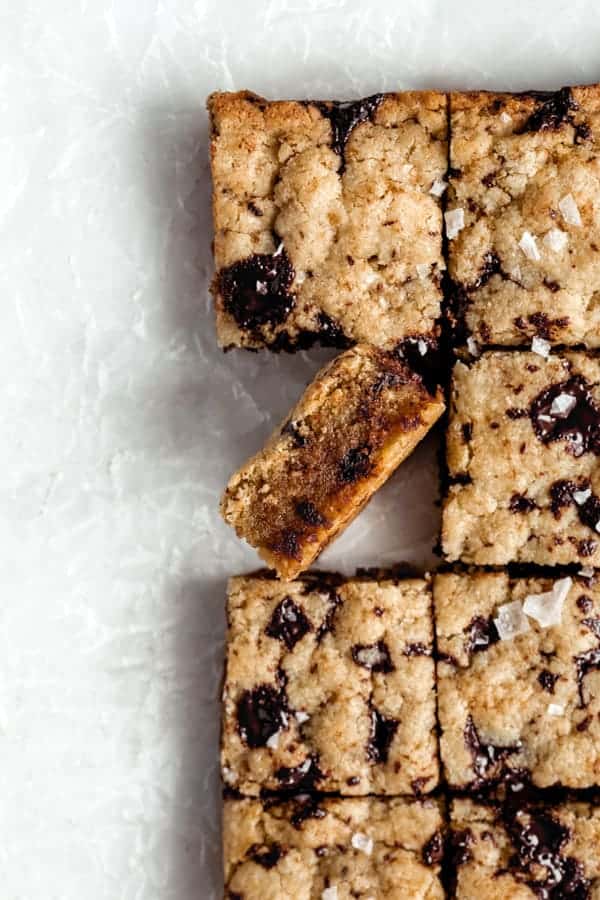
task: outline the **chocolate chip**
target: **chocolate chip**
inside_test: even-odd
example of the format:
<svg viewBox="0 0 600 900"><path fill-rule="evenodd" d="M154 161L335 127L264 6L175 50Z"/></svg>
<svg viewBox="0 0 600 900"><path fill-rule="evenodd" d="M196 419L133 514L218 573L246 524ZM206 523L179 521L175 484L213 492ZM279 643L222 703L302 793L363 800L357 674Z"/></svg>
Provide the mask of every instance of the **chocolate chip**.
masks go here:
<svg viewBox="0 0 600 900"><path fill-rule="evenodd" d="M249 201L247 205L250 212L254 215L261 218L264 214L262 210L252 201Z"/></svg>
<svg viewBox="0 0 600 900"><path fill-rule="evenodd" d="M424 787L430 779L429 777L422 777L411 780L411 788L413 792L416 796L422 796L424 791Z"/></svg>
<svg viewBox="0 0 600 900"><path fill-rule="evenodd" d="M537 312L528 316L525 320L521 315L513 319L515 326L521 331L530 336L537 336L547 340L551 340L558 336L559 331L568 326L570 320L569 317L558 317L553 319L543 312ZM544 281L546 287L553 292L560 289L560 286L554 282Z"/></svg>
<svg viewBox="0 0 600 900"><path fill-rule="evenodd" d="M573 493L577 490L577 486L573 481L565 479L560 479L552 484L550 488L550 496L551 500L550 507L556 519L560 517L562 509L568 507L574 502L573 497Z"/></svg>
<svg viewBox="0 0 600 900"><path fill-rule="evenodd" d="M272 869L287 852L278 843L274 843L264 848L259 845L252 845L248 851L248 856L256 863L266 869Z"/></svg>
<svg viewBox="0 0 600 900"><path fill-rule="evenodd" d="M322 346L331 347L342 349L349 347L352 342L346 336L340 323L321 311L317 316L319 342Z"/></svg>
<svg viewBox="0 0 600 900"><path fill-rule="evenodd" d="M430 838L423 847L422 852L422 858L425 865L430 866L436 865L440 863L444 855L444 844L441 832L437 831Z"/></svg>
<svg viewBox="0 0 600 900"><path fill-rule="evenodd" d="M375 763L386 763L388 758L390 746L397 730L399 726L398 720L387 717L372 706L370 712L371 724L370 735L367 744L367 755L369 759Z"/></svg>
<svg viewBox="0 0 600 900"><path fill-rule="evenodd" d="M487 650L489 647L499 641L499 636L492 617L486 618L482 616L475 616L464 630L467 635L467 642L466 651L470 654Z"/></svg>
<svg viewBox="0 0 600 900"><path fill-rule="evenodd" d="M472 437L473 429L472 423L464 423L462 426L463 443L469 443Z"/></svg>
<svg viewBox="0 0 600 900"><path fill-rule="evenodd" d="M519 133L536 132L559 129L563 123L572 123L572 113L579 108L572 95L570 88L566 87L549 94L539 92L530 94L542 104L529 116Z"/></svg>
<svg viewBox="0 0 600 900"><path fill-rule="evenodd" d="M482 262L477 278L473 285L469 285L469 290L478 289L485 285L493 275L502 273L502 268L501 261L495 252L487 252L484 256Z"/></svg>
<svg viewBox="0 0 600 900"><path fill-rule="evenodd" d="M522 408L508 408L506 411L506 416L512 420L517 420L523 418L527 418L529 414L527 410Z"/></svg>
<svg viewBox="0 0 600 900"><path fill-rule="evenodd" d="M381 640L372 644L355 644L351 649L352 660L358 665L373 672L380 672L386 674L393 672L395 668L392 662L388 646L384 641Z"/></svg>
<svg viewBox="0 0 600 900"><path fill-rule="evenodd" d="M350 449L346 452L339 464L339 477L342 482L349 483L353 483L367 476L370 472L372 468L372 463L370 457L370 448L367 444Z"/></svg>
<svg viewBox="0 0 600 900"><path fill-rule="evenodd" d="M577 607L583 612L586 613L590 611L593 607L593 601L588 595L582 594L577 598L576 603Z"/></svg>
<svg viewBox="0 0 600 900"><path fill-rule="evenodd" d="M469 828L461 830L451 830L449 837L449 849L448 856L452 867L458 867L465 864L470 860L471 856L470 848L473 841L473 835Z"/></svg>
<svg viewBox="0 0 600 900"><path fill-rule="evenodd" d="M419 335L405 339L396 345L394 354L406 363L410 370L419 376L429 393L435 394L438 385L443 382L445 375L445 359L439 342L426 335ZM426 352L421 352L425 346ZM404 383L409 379L405 378Z"/></svg>
<svg viewBox="0 0 600 900"><path fill-rule="evenodd" d="M326 524L326 519L312 502L304 499L296 504L296 511L299 517L306 523L313 526L322 526Z"/></svg>
<svg viewBox="0 0 600 900"><path fill-rule="evenodd" d="M287 698L283 688L265 684L261 684L253 690L247 690L242 693L237 705L237 717L240 736L243 742L253 749L265 746L269 738L287 725L288 717L288 709Z"/></svg>
<svg viewBox="0 0 600 900"><path fill-rule="evenodd" d="M591 385L582 377L577 375L564 382L552 385L541 392L533 401L530 408L530 416L535 434L542 443L546 444L556 441L564 441L566 448L573 456L578 457L588 451L600 456L600 409L597 405L591 392ZM559 395L565 395L575 401L574 407L567 413L551 413L554 402Z"/></svg>
<svg viewBox="0 0 600 900"><path fill-rule="evenodd" d="M281 789L299 791L309 791L314 790L317 783L323 778L323 774L320 769L315 757L309 756L302 763L295 767L281 767L275 772L275 776L279 782Z"/></svg>
<svg viewBox="0 0 600 900"><path fill-rule="evenodd" d="M592 139L593 135L590 126L586 123L580 123L575 126L575 144L579 144Z"/></svg>
<svg viewBox="0 0 600 900"><path fill-rule="evenodd" d="M509 502L509 510L514 513L525 513L537 508L537 504L530 498L523 494L513 493Z"/></svg>
<svg viewBox="0 0 600 900"><path fill-rule="evenodd" d="M520 743L508 746L496 745L481 741L478 731L471 716L469 714L464 731L464 737L465 743L471 754L473 762L473 769L476 776L476 784L482 784L495 774L500 774L497 770L502 769L502 765L508 757L519 752L521 748Z"/></svg>
<svg viewBox="0 0 600 900"><path fill-rule="evenodd" d="M273 327L284 322L295 305L295 295L289 291L295 275L293 266L285 250L282 246L275 254L255 254L220 271L217 280L225 311L232 315L239 327L254 332L260 332L261 328L266 325Z"/></svg>
<svg viewBox="0 0 600 900"><path fill-rule="evenodd" d="M293 601L290 596L286 596L276 607L264 632L270 637L282 641L290 651L312 628L312 625L302 610Z"/></svg>
<svg viewBox="0 0 600 900"><path fill-rule="evenodd" d="M312 102L324 116L329 119L332 131L331 148L341 157L340 174L345 170L345 153L346 145L353 130L356 126L372 118L384 98L384 94L376 94L356 101L342 102L337 101L331 102Z"/></svg>
<svg viewBox="0 0 600 900"><path fill-rule="evenodd" d="M560 675L553 673L547 669L540 670L538 677L538 681L542 688L549 693L553 695L556 682L560 677Z"/></svg>
<svg viewBox="0 0 600 900"><path fill-rule="evenodd" d="M296 828L300 828L303 822L309 819L321 819L325 817L326 813L318 804L318 799L309 795L302 794L294 798L294 810L290 818L291 824Z"/></svg>
<svg viewBox="0 0 600 900"><path fill-rule="evenodd" d="M600 669L600 648L587 651L575 657L576 676L580 703L579 704L580 709L587 706L584 695L584 679L589 672Z"/></svg>

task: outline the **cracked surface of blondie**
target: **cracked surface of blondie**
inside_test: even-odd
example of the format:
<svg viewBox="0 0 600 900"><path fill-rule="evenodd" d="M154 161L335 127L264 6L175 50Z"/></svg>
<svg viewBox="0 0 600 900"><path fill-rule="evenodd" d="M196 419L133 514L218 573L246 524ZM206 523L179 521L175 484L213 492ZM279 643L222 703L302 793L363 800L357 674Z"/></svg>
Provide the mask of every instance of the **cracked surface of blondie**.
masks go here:
<svg viewBox="0 0 600 900"><path fill-rule="evenodd" d="M557 804L519 802L515 795L510 803L485 805L466 799L454 799L451 810L452 859L456 874L454 889L450 895L457 900L566 900L596 900L600 895L600 809L582 801Z"/></svg>
<svg viewBox="0 0 600 900"><path fill-rule="evenodd" d="M435 92L383 94L350 103L268 101L249 92L212 94L208 102L212 128L211 150L213 182L214 254L217 271L213 285L220 345L293 350L317 340L332 345L366 341L389 350L408 337L437 335L443 271L441 193L447 166L447 95Z"/></svg>
<svg viewBox="0 0 600 900"><path fill-rule="evenodd" d="M344 795L387 794L426 794L438 784L437 740L435 734L434 663L432 657L431 589L425 580L375 581L306 575L303 580L287 584L263 577L234 577L229 583L227 656L221 762L225 784L247 795L257 795L263 790L339 792Z"/></svg>
<svg viewBox="0 0 600 900"><path fill-rule="evenodd" d="M276 430L262 451L249 460L230 480L222 502L222 515L280 576L289 580L308 567L329 541L351 521L377 489L425 436L444 409L441 391L432 396L415 373L394 355L362 344L342 353L318 374L281 427Z"/></svg>
<svg viewBox="0 0 600 900"><path fill-rule="evenodd" d="M442 547L448 559L481 565L526 562L551 565L575 563L600 566L600 363L597 357L580 352L551 355L547 359L533 352L489 352L469 366L457 362L453 372L447 439L447 460L450 482L444 504L442 526Z"/></svg>
<svg viewBox="0 0 600 900"><path fill-rule="evenodd" d="M595 85L547 93L508 94L480 92L450 94L451 164L448 210L463 216L464 225L449 242L449 274L454 284L454 315L463 337L469 334L481 345L521 345L530 343L534 335L566 346L581 343L596 348L600 342L600 88Z"/></svg>
<svg viewBox="0 0 600 900"><path fill-rule="evenodd" d="M557 786L584 788L600 786L600 589L596 576L562 579L511 579L504 573L439 574L434 581L435 616L439 658L437 665L438 712L441 730L441 755L450 788L477 789L511 778L544 787ZM556 624L544 625L546 611Z"/></svg>
<svg viewBox="0 0 600 900"><path fill-rule="evenodd" d="M226 800L224 808L224 858L226 899L263 900L270 898L281 900L345 900L352 898L393 898L397 900L441 900L444 896L440 878L440 864L442 856L442 818L439 803L432 800L412 801L404 799L321 799L314 801L306 797L301 800L265 803L258 800Z"/></svg>

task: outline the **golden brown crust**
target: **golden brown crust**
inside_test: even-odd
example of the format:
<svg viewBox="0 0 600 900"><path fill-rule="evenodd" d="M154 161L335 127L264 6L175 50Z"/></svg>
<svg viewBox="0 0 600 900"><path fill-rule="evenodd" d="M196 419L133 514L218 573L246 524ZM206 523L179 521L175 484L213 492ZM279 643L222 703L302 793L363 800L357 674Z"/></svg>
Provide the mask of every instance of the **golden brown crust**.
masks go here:
<svg viewBox="0 0 600 900"><path fill-rule="evenodd" d="M222 515L282 578L291 579L310 565L328 541L350 521L397 466L410 453L440 416L444 408L441 393L432 398L419 379L396 356L365 346L357 346L338 357L318 374L288 418L274 433L263 450L245 464L230 480L222 502Z"/></svg>

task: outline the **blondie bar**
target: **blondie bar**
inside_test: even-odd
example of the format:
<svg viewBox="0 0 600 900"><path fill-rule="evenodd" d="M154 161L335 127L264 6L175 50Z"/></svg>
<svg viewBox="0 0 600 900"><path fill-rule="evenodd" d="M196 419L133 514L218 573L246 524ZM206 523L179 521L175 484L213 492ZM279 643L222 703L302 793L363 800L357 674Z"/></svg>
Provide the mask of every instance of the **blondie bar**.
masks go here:
<svg viewBox="0 0 600 900"><path fill-rule="evenodd" d="M449 272L452 282L452 314L460 335L483 345L524 345L536 337L558 344L584 343L590 347L600 346L600 154L600 87L596 85L543 93L504 94L482 92L450 94L451 165L446 218L449 247Z"/></svg>
<svg viewBox="0 0 600 900"><path fill-rule="evenodd" d="M236 577L229 583L227 659L223 699L222 773L226 785L247 795L256 795L267 790L339 792L343 795L388 794L424 794L434 789L438 781L431 591L425 579L377 581L306 575L303 580L287 584L265 577Z"/></svg>
<svg viewBox="0 0 600 900"><path fill-rule="evenodd" d="M450 788L477 789L512 779L540 787L561 786L581 788L600 787L600 583L594 575L511 580L506 573L441 574L435 577L434 596L438 654L438 711L441 730L441 755Z"/></svg>
<svg viewBox="0 0 600 900"><path fill-rule="evenodd" d="M576 563L600 567L600 359L583 351L545 357L536 352L489 352L468 366L458 362L454 368L447 440L447 457L450 482L443 509L442 546L448 559L478 564L503 564L516 561L550 565ZM547 345L538 349L545 354Z"/></svg>
<svg viewBox="0 0 600 900"><path fill-rule="evenodd" d="M316 340L338 347L363 340L391 350L405 339L432 341L437 334L443 269L441 200L447 163L447 96L436 92L381 94L350 103L269 101L249 92L213 94L208 101L212 130L212 153L215 277L213 285L220 345L293 350Z"/></svg>
<svg viewBox="0 0 600 900"><path fill-rule="evenodd" d="M328 542L352 520L373 494L422 439L444 410L441 391L431 396L419 377L394 355L362 344L341 354L318 374L282 426L274 433L264 449L232 476L222 502L223 517L281 577L289 580L308 567Z"/></svg>

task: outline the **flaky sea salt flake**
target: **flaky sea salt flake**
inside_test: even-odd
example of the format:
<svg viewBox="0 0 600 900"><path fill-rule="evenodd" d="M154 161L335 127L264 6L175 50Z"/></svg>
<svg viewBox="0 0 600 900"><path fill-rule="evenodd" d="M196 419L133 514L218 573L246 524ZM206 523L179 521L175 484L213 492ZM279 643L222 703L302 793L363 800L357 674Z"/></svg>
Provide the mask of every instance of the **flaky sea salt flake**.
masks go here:
<svg viewBox="0 0 600 900"><path fill-rule="evenodd" d="M310 717L305 711L299 710L295 712L295 717L298 723L302 724L309 720Z"/></svg>
<svg viewBox="0 0 600 900"><path fill-rule="evenodd" d="M586 489L579 491L574 491L572 495L574 500L577 505L581 506L591 497L592 493L591 489ZM593 569L592 572L593 575Z"/></svg>
<svg viewBox="0 0 600 900"><path fill-rule="evenodd" d="M558 416L565 417L569 415L572 410L577 406L577 399L572 395L564 393L559 393L554 399L551 406L550 412L552 416Z"/></svg>
<svg viewBox="0 0 600 900"><path fill-rule="evenodd" d="M522 604L517 599L498 608L498 616L494 619L494 623L499 636L501 640L510 640L519 635L529 630L529 624L523 612Z"/></svg>
<svg viewBox="0 0 600 900"><path fill-rule="evenodd" d="M419 339L417 342L417 346L419 354L422 356L426 355L428 351L428 347L427 343L423 339Z"/></svg>
<svg viewBox="0 0 600 900"><path fill-rule="evenodd" d="M472 336L469 336L466 341L468 350L471 355L476 358L480 356L480 351L479 346L476 341Z"/></svg>
<svg viewBox="0 0 600 900"><path fill-rule="evenodd" d="M363 852L368 855L371 855L373 848L373 839L360 832L357 833L353 834L351 840L352 847Z"/></svg>
<svg viewBox="0 0 600 900"><path fill-rule="evenodd" d="M554 703L550 703L547 708L548 715L553 716L560 716L564 715L565 710L564 706Z"/></svg>
<svg viewBox="0 0 600 900"><path fill-rule="evenodd" d="M448 239L452 241L464 227L464 210L461 208L455 208L444 213L444 217L446 226L446 231Z"/></svg>
<svg viewBox="0 0 600 900"><path fill-rule="evenodd" d="M559 209L565 221L568 224L575 226L581 226L582 223L578 207L571 193L570 193L561 198L558 204Z"/></svg>
<svg viewBox="0 0 600 900"><path fill-rule="evenodd" d="M531 351L545 358L548 358L550 354L551 346L550 342L536 336L532 338Z"/></svg>
<svg viewBox="0 0 600 900"><path fill-rule="evenodd" d="M338 900L338 892L336 886L332 886L327 888L322 892L321 896L321 900Z"/></svg>
<svg viewBox="0 0 600 900"><path fill-rule="evenodd" d="M537 245L535 236L528 231L524 231L519 242L519 246L526 257L531 260L535 261L539 261L541 257Z"/></svg>
<svg viewBox="0 0 600 900"><path fill-rule="evenodd" d="M550 591L529 595L524 599L523 608L526 615L536 620L543 629L549 627L561 624L563 604L572 586L572 580L570 576L556 581Z"/></svg>
<svg viewBox="0 0 600 900"><path fill-rule="evenodd" d="M416 267L417 274L420 280L426 279L429 275L431 266L427 263L417 263Z"/></svg>
<svg viewBox="0 0 600 900"><path fill-rule="evenodd" d="M442 179L436 178L433 183L430 189L429 193L436 197L441 197L445 191L447 187L447 182Z"/></svg>

